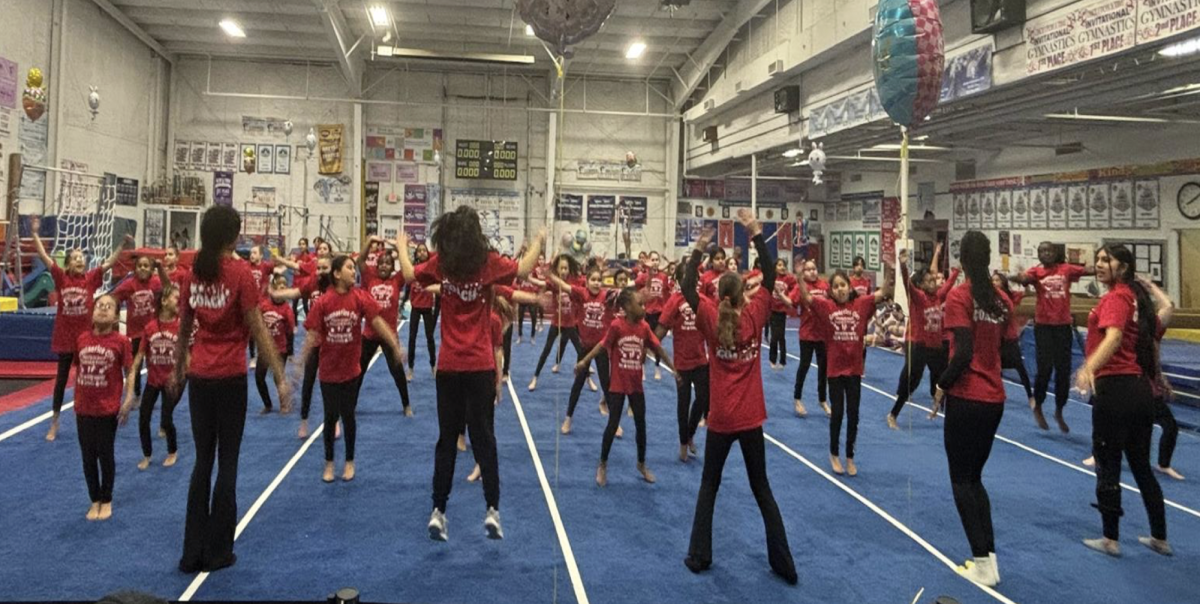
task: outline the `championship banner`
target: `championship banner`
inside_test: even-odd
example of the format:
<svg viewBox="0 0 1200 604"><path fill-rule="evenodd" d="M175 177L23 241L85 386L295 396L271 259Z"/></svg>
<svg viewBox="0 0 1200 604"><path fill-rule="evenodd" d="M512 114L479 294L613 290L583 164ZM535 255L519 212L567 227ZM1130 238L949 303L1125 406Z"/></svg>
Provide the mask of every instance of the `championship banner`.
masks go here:
<svg viewBox="0 0 1200 604"><path fill-rule="evenodd" d="M336 175L343 173L343 161L344 125L340 124L328 125L318 125L319 175Z"/></svg>

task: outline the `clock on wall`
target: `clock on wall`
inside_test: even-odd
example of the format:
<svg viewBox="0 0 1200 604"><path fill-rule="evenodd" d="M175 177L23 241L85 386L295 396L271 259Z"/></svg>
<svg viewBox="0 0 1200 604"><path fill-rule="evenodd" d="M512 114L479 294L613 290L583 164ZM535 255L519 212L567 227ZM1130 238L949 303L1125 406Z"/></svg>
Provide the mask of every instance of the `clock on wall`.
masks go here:
<svg viewBox="0 0 1200 604"><path fill-rule="evenodd" d="M1185 218L1192 220L1200 220L1200 183L1194 182L1188 182L1181 187L1177 194L1177 205L1180 212Z"/></svg>

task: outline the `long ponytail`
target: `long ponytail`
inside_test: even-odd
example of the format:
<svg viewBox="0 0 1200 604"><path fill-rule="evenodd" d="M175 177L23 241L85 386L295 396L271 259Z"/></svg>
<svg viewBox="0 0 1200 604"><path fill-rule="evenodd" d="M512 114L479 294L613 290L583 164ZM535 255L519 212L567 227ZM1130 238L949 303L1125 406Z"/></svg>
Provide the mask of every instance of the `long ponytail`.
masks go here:
<svg viewBox="0 0 1200 604"><path fill-rule="evenodd" d="M718 282L718 293L719 297L717 334L720 345L728 349L736 348L740 313L741 300L744 294L744 284L740 276L734 273L726 272L720 278Z"/></svg>
<svg viewBox="0 0 1200 604"><path fill-rule="evenodd" d="M227 248L237 240L241 229L241 219L236 210L229 206L218 206L207 209L202 217L200 231L201 246L196 255L192 271L199 281L212 282L218 279L220 272L220 264Z"/></svg>
<svg viewBox="0 0 1200 604"><path fill-rule="evenodd" d="M1125 271L1120 274L1113 270L1114 281L1126 284L1134 294L1136 302L1136 310L1135 315L1138 329L1137 340L1135 344L1136 360L1144 375L1169 391L1168 386L1161 371L1159 347L1157 343L1157 335L1158 325L1155 302L1143 284L1135 278L1135 259L1130 249L1121 244L1105 245L1096 252L1105 251L1111 259L1125 265Z"/></svg>
<svg viewBox="0 0 1200 604"><path fill-rule="evenodd" d="M967 232L962 239L960 257L963 270L969 281L975 308L982 310L1001 322L1007 321L1008 308L1000 298L999 293L992 282L989 270L990 258L990 241L982 232L972 230Z"/></svg>

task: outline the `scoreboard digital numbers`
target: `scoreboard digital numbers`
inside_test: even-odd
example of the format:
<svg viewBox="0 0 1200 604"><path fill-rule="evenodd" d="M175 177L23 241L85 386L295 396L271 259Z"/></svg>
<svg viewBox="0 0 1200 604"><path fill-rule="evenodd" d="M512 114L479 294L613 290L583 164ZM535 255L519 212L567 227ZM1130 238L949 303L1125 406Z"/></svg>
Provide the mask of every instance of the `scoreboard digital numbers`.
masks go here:
<svg viewBox="0 0 1200 604"><path fill-rule="evenodd" d="M516 180L518 167L518 143L514 142L467 140L456 140L456 177L462 179Z"/></svg>

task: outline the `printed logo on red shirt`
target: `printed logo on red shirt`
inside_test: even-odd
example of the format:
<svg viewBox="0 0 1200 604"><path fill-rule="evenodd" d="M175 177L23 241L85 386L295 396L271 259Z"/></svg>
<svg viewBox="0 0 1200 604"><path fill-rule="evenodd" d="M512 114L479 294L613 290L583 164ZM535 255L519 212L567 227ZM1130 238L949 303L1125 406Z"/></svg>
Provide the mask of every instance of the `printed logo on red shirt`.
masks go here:
<svg viewBox="0 0 1200 604"><path fill-rule="evenodd" d="M150 336L147 357L149 365L166 366L174 365L174 353L177 341L177 334L163 331L158 331Z"/></svg>
<svg viewBox="0 0 1200 604"><path fill-rule="evenodd" d="M379 305L382 311L393 307L393 300L395 296L395 289L391 283L379 283L370 288L370 293L373 298Z"/></svg>
<svg viewBox="0 0 1200 604"><path fill-rule="evenodd" d="M220 310L226 307L232 294L230 290L225 284L218 282L209 283L201 282L195 282L191 284L189 300L189 305L194 309L209 309Z"/></svg>
<svg viewBox="0 0 1200 604"><path fill-rule="evenodd" d="M461 284L446 280L442 280L442 290L443 294L452 295L464 302L470 303L476 301L482 296L484 288L482 283L478 282L463 283Z"/></svg>
<svg viewBox="0 0 1200 604"><path fill-rule="evenodd" d="M926 332L940 332L942 329L942 324L944 312L942 306L938 305L931 305L924 309L925 326L924 328Z"/></svg>
<svg viewBox="0 0 1200 604"><path fill-rule="evenodd" d="M859 340L858 327L862 320L860 314L852 308L843 308L837 310L829 315L829 320L833 327L833 339L836 341L846 341L855 342Z"/></svg>
<svg viewBox="0 0 1200 604"><path fill-rule="evenodd" d="M759 351L760 345L758 340L752 340L752 341L736 345L734 348L727 348L719 343L716 347L715 354L718 359L729 362L753 362L759 355Z"/></svg>
<svg viewBox="0 0 1200 604"><path fill-rule="evenodd" d="M605 306L604 301L596 300L586 302L583 306L584 310L583 321L584 326L590 329L602 329L606 326L604 322Z"/></svg>
<svg viewBox="0 0 1200 604"><path fill-rule="evenodd" d="M1045 292L1046 299L1064 299L1067 295L1067 282L1063 275L1057 274L1050 274L1041 279L1040 282Z"/></svg>
<svg viewBox="0 0 1200 604"><path fill-rule="evenodd" d="M62 305L61 313L65 316L80 316L88 314L87 304L88 298L88 290L83 287L69 286L61 289L59 294Z"/></svg>
<svg viewBox="0 0 1200 604"><path fill-rule="evenodd" d="M361 318L357 312L346 310L337 310L325 316L325 341L334 344L347 344L353 341L356 332L360 325Z"/></svg>
<svg viewBox="0 0 1200 604"><path fill-rule="evenodd" d="M279 337L285 335L284 329L287 323L285 317L279 311L273 310L268 310L263 313L263 319L269 333L273 337Z"/></svg>
<svg viewBox="0 0 1200 604"><path fill-rule="evenodd" d="M155 309L154 307L155 295L154 291L149 289L135 290L130 297L131 307L131 314L137 316L146 316L154 313Z"/></svg>
<svg viewBox="0 0 1200 604"><path fill-rule="evenodd" d="M625 370L636 371L641 369L643 362L643 338L639 335L631 335L622 337L618 341L617 346L620 352L619 364L619 368Z"/></svg>
<svg viewBox="0 0 1200 604"><path fill-rule="evenodd" d="M78 351L80 371L76 378L76 385L81 387L102 388L108 388L108 373L117 361L115 353L107 347L99 345L90 345Z"/></svg>

